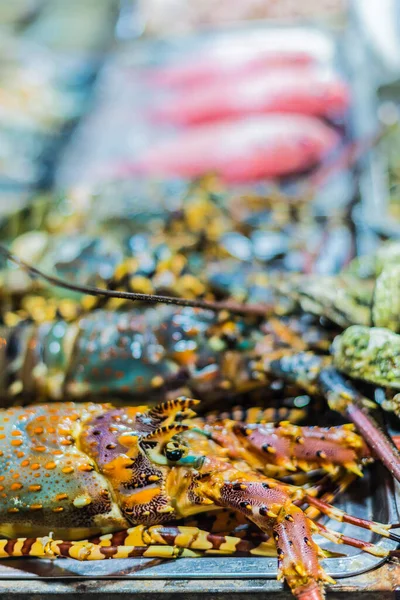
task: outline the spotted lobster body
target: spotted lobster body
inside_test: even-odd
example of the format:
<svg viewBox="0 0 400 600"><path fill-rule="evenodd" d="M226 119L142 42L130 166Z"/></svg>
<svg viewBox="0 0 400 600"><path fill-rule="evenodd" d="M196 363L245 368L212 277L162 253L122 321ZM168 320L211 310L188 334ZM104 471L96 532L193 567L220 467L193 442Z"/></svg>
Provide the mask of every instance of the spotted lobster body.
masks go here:
<svg viewBox="0 0 400 600"><path fill-rule="evenodd" d="M208 452L218 456L220 447L209 441L210 431L221 446L232 447L231 453L241 458L233 446L229 432L217 426L205 426L206 436L192 434L188 444L196 450L196 458L178 459L182 450L177 442L167 442L166 456L158 453L159 438L165 440L176 435L187 431L187 426L171 424L175 412L185 415L185 405L190 405L190 401L179 401L173 410L174 403L165 404L171 410L168 418L157 408L138 407L116 408L106 404L90 404L58 403L21 408L12 408L0 414L0 465L1 473L0 534L12 538L27 535L46 535L50 529L58 536L67 539L77 539L124 529L131 524L145 523L151 525L210 508L209 502L194 492L194 486L183 483L190 468L193 472L189 480L195 482L197 470L202 467ZM277 429L247 430L236 430L245 449L244 436L248 436L254 453L253 462L261 468L266 460L265 450L268 445L270 463L278 462L284 470L290 461L287 445L296 433L302 435L301 427L283 433ZM333 465L337 460L351 468L357 465L357 452L364 447L350 431L332 431L327 435L332 441L317 441L320 455ZM298 461L306 462L307 449L302 442ZM321 434L311 430L307 435L318 439ZM180 467L171 470L177 456ZM324 464L317 456L314 450L314 461Z"/></svg>
<svg viewBox="0 0 400 600"><path fill-rule="evenodd" d="M38 405L26 408L13 408L1 414L0 459L2 500L0 534L9 537L44 535L50 530L67 539L80 539L98 534L126 529L130 524L145 523L149 525L185 515L185 507L173 506L172 497L178 505L177 490L171 489L179 483L179 476L171 473L166 460L159 459L161 464L154 463L138 445L138 440L147 438L146 445L151 456L157 441L157 425L166 420L155 410L145 413L146 407L115 409L109 405L91 404L56 403L52 405ZM201 511L201 498L193 496L191 501L200 505L194 511ZM177 432L171 425L171 436ZM176 408L182 410L183 403Z"/></svg>
<svg viewBox="0 0 400 600"><path fill-rule="evenodd" d="M389 526L363 521L334 509L321 498L317 500L312 487L303 488L282 483L265 475L269 463L285 472L321 468L331 474L357 473L369 454L362 440L351 428L301 428L286 424L257 427L224 420L210 424L194 416L192 408L198 401L179 398L151 408L144 406L116 408L108 404L91 404L57 403L4 410L0 414L0 467L1 471L0 534L10 540L0 540L0 557L21 556L67 556L83 560L95 560L143 555L169 557L178 556L183 547L202 551L212 548L227 554L255 547L239 538L209 535L193 527L163 525L170 521L212 510L227 508L240 513L275 541L280 571L298 597L305 591L321 599L319 584L330 580L318 564L318 555L322 552L312 539L313 532L318 531L339 542L345 541L340 535L314 523L296 504L306 502L335 518L347 520L390 537ZM346 542L356 544L371 553L382 552L374 546L346 538ZM261 552L270 552L271 548L261 543ZM172 541L179 552L164 546Z"/></svg>
<svg viewBox="0 0 400 600"><path fill-rule="evenodd" d="M349 429L302 428L283 424L279 427L242 425L227 420L210 426L197 419L186 419L181 425L177 421L193 413L189 408L193 401L183 399L166 403L152 409L143 406L119 408L106 404L86 404L61 403L9 409L0 413L0 467L1 471L0 534L11 538L26 535L46 535L50 530L67 539L79 539L126 528L131 524L151 525L210 509L211 501L199 491L203 484L197 482L200 473L207 474L214 463L219 462L219 470L228 472L233 465L225 460L227 450L233 463L241 461L241 468L250 472L250 465L262 471L273 465L276 473L324 466L331 471L335 465L358 471L359 457L368 455L362 441ZM196 428L192 432L186 423L192 421ZM292 439L295 447L289 448Z"/></svg>

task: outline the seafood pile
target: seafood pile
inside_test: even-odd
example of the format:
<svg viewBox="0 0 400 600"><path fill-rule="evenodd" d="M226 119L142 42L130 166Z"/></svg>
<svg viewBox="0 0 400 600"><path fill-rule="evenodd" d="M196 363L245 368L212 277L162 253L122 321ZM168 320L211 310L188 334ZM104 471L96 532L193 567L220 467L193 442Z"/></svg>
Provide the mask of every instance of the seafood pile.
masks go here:
<svg viewBox="0 0 400 600"><path fill-rule="evenodd" d="M248 30L243 29L190 39L170 39L164 42L150 41L142 47L125 45L108 62L99 83L100 102L83 126L68 153L69 157L59 170L58 182L67 187L80 182L92 184L118 177L143 176L153 178L195 178L212 172L230 184L245 184L268 180L287 181L314 169L333 157L348 140L348 119L351 100L349 86L343 74L337 67L337 47L315 30L271 30L266 36L263 28ZM85 160L75 161L78 153Z"/></svg>
<svg viewBox="0 0 400 600"><path fill-rule="evenodd" d="M287 202L278 190L231 189L227 187L214 177L188 184L181 182L130 182L129 187L114 184L100 193L69 194L58 202L44 202L32 216L22 221L19 236L4 228L4 238L9 240L10 249L22 258L35 262L38 267L68 279L88 285L100 284L115 289L213 299L229 298L254 304L266 298L266 293L273 303L273 292L268 290L269 279L279 280L281 271L319 273L336 271L349 260L353 251L353 240L343 214L321 218L319 227L314 222L307 197ZM38 280L34 281L19 269L7 268L0 272L0 297L4 309L8 306L14 315L25 319L28 315L36 321L43 320L40 313L45 306L44 318L53 318L57 310L62 310L59 300L69 300L67 312L74 303L79 313L84 306L64 290L51 291ZM328 257L324 256L326 245L332 247L339 239L342 244ZM85 298L83 304L92 308L96 305L93 299ZM5 313L6 322L13 318Z"/></svg>
<svg viewBox="0 0 400 600"><path fill-rule="evenodd" d="M347 148L350 88L336 71L313 56L311 36L308 50L272 50L259 35L243 37L236 56L227 55L227 39L210 40L197 53L158 65L124 59L110 74L115 83L102 108L84 124L78 138L102 120L90 157L81 149L82 165L74 186L38 201L36 209L18 216L2 228L0 288L0 558L26 557L86 560L197 557L212 555L277 556L279 574L298 599L322 600L325 585L334 583L319 561L334 554L314 538L356 548L382 559L396 556L396 523L381 523L349 514L334 504L374 461L379 462L400 482L400 453L375 418L377 390L382 408L400 415L399 243L390 241L369 257L355 257L354 227L349 218L349 198L334 210L318 212L318 197L325 180L327 161ZM370 531L387 546L342 534L326 518ZM151 105L144 92L139 105L130 103L136 90L153 89ZM341 163L337 178L351 174L351 165ZM121 103L107 114L113 92ZM115 82L123 82L131 95L122 94ZM118 139L118 126L124 126L125 136Z"/></svg>
<svg viewBox="0 0 400 600"><path fill-rule="evenodd" d="M235 297L223 275L228 271L219 242L190 229L190 213L172 211L179 232L185 226L190 240L186 272L175 271L176 281L188 275L203 288L185 308L143 305L132 309L124 298L93 298L86 293L72 301L61 287L57 296L37 282L12 294L12 303L3 314L1 395L4 403L2 437L4 509L2 556L68 557L86 561L133 556L156 557L200 556L206 553L268 555L277 552L281 575L297 596L320 594L320 584L331 581L318 565L318 557L328 555L311 540L314 532L330 540L351 545L378 556L388 556L390 551L337 533L317 519L319 513L366 528L397 541L390 524L372 523L344 513L331 504L375 457L381 459L395 477L400 478L398 454L370 416L373 396L360 389L359 380L387 389L385 408L397 411L400 384L397 299L399 244L389 243L374 256L355 260L338 275L319 275L285 272L278 268L266 278L264 265L230 258L233 272L246 271L241 285L247 296ZM128 245L121 244L109 277L102 277L101 265L112 267L107 244L89 244L79 257L71 256L57 267L65 282L78 281L83 285L97 283L113 294L138 289L131 281L151 284L150 292L163 291L154 284L158 266L155 260L147 276L140 274L140 261L126 256ZM352 423L328 428L300 426L297 421L306 415L289 400L307 396L311 400L325 398L330 408ZM210 533L193 523L193 515L218 509L239 511L239 520ZM190 269L190 248L196 248L196 233L203 241L203 262L198 271ZM199 215L207 216L206 203L196 207L196 193L184 208L197 208L195 224L200 225ZM45 262L49 241L38 246L45 270L53 273L56 267ZM193 414L194 396L203 400L202 417ZM56 306L52 322L36 307ZM162 232L166 246L177 251L165 228ZM209 310L189 306L201 296ZM185 297L185 288L174 287L167 293ZM60 474L62 492L55 488L52 473ZM186 240L177 236L173 219L171 225L176 244ZM78 216L65 221L70 228L77 227ZM241 411L231 407L243 400L248 408ZM99 215L98 227L111 226ZM15 405L39 400L23 409ZM172 268L168 259L160 271ZM58 403L69 399L86 403ZM213 263L221 269L206 271ZM244 526L240 536L230 535ZM13 290L6 284L2 295ZM150 259L149 245L143 255ZM152 235L162 235L151 226ZM67 305L70 314L61 316Z"/></svg>

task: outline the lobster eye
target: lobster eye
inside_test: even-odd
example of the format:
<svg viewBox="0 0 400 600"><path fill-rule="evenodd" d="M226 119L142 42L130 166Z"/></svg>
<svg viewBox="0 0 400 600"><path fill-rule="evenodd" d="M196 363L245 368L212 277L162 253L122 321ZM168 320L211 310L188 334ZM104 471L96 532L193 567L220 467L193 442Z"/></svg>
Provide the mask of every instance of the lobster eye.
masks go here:
<svg viewBox="0 0 400 600"><path fill-rule="evenodd" d="M168 447L165 451L165 455L168 461L175 462L179 461L184 455L185 454L184 450L177 448L179 449L168 449Z"/></svg>
<svg viewBox="0 0 400 600"><path fill-rule="evenodd" d="M164 448L164 455L168 461L177 462L182 459L186 455L188 450L186 446L183 445L176 441L169 441Z"/></svg>

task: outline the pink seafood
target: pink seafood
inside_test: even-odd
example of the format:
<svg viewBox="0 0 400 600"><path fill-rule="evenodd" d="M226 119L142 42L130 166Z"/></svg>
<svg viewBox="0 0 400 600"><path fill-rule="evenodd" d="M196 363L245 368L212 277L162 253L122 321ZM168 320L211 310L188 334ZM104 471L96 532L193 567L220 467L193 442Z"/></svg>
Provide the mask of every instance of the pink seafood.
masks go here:
<svg viewBox="0 0 400 600"><path fill-rule="evenodd" d="M186 60L161 68L153 69L149 76L150 80L156 84L168 87L191 87L216 83L225 78L247 75L254 73L273 72L284 67L306 66L314 63L316 58L304 51L279 51L263 50L256 46L255 48L251 47L245 50L241 47L240 51L227 53L217 52L203 54L198 58L191 56L190 60Z"/></svg>
<svg viewBox="0 0 400 600"><path fill-rule="evenodd" d="M243 75L221 80L205 87L198 86L184 93L174 94L152 113L156 120L185 126L272 112L306 114L329 118L343 116L349 106L350 96L347 85L332 73L327 73L315 68L296 67L264 72L260 71L244 77Z"/></svg>
<svg viewBox="0 0 400 600"><path fill-rule="evenodd" d="M198 177L206 173L217 173L227 182L246 182L283 177L305 171L317 165L338 145L340 138L336 131L315 117L301 115L275 114L249 118L244 120L194 127L173 138L159 143L148 149L136 163L119 165L114 171L114 175L127 175L132 172L155 176L174 176L186 178Z"/></svg>

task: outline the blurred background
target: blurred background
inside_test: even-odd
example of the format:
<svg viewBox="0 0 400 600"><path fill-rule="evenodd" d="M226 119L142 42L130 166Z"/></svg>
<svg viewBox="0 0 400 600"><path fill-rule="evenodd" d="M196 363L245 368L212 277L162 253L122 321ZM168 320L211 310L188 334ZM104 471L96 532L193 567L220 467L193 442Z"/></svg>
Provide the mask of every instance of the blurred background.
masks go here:
<svg viewBox="0 0 400 600"><path fill-rule="evenodd" d="M397 125L400 90L400 4L395 0L239 0L15 0L0 2L0 226L2 240L20 254L58 269L53 253L65 252L63 264L81 259L88 244L77 238L90 231L104 239L120 237L121 223L125 224L123 254L147 253L139 234L152 213L151 229L181 207L182 199L194 181L221 198L221 206L241 206L219 239L226 256L243 262L260 261L268 268L333 274L347 264L356 254L370 252L381 240L400 236L400 135ZM53 236L72 232L77 236L54 249ZM63 275L71 278L78 269L63 269Z"/></svg>

